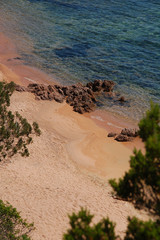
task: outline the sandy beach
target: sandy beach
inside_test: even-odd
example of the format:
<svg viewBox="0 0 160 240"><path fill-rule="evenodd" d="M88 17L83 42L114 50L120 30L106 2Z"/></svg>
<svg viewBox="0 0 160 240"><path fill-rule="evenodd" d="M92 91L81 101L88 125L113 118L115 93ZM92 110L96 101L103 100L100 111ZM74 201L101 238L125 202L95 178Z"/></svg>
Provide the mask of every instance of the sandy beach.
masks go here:
<svg viewBox="0 0 160 240"><path fill-rule="evenodd" d="M97 112L90 115L81 115L72 111L71 107L65 103L61 104L53 101L36 101L34 95L30 93L23 93L15 92L11 98L11 111L17 111L30 122L37 121L42 132L42 136L33 138L33 143L29 146L30 156L26 158L16 155L9 162L0 164L1 185L0 186L1 199L9 202L20 211L22 216L35 224L36 230L32 232L31 237L35 240L43 239L50 240L60 240L68 226L68 215L79 210L81 206L90 209L91 213L95 214L95 222L108 215L112 221L117 223L116 229L118 234L122 235L125 231L127 222L127 217L135 215L141 218L146 219L145 213L135 210L132 204L112 198L111 189L108 183L108 179L121 177L128 168L130 156L134 147L144 147L138 138L131 143L120 143L115 141L107 136L109 130L118 130L125 126L131 126L133 125L122 120L116 120L113 116L109 116L105 121L109 123L108 125L97 121ZM13 44L2 34L0 34L0 80L12 81L25 86L30 82L49 83L51 79L48 75L36 69L24 65L17 53Z"/></svg>

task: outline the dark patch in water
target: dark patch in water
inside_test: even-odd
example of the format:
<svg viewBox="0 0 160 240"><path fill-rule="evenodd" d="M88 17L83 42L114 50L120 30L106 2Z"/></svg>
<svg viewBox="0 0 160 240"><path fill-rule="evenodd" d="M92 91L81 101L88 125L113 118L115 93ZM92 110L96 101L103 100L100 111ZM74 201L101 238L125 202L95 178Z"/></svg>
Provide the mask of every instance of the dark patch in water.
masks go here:
<svg viewBox="0 0 160 240"><path fill-rule="evenodd" d="M74 45L72 46L74 47L70 47L58 48L54 50L54 51L58 57L62 58L63 60L63 58L78 57L86 57L87 55L87 50L91 47L87 44L76 44Z"/></svg>
<svg viewBox="0 0 160 240"><path fill-rule="evenodd" d="M115 103L119 113L121 110L128 116L131 114L135 118L148 107L150 98L159 103L160 101L160 56L159 52L160 44L159 32L160 20L159 16L160 6L160 0L96 0L92 1L86 0L17 0L16 3L12 0L1 1L0 16L4 23L4 28L16 42L18 46L20 54L26 62L54 75L58 80L64 84L73 84L77 82L88 82L97 79L106 79L115 81L117 84L117 91L121 93L127 100L130 99L131 109L124 105L121 107L119 102ZM114 99L106 99L102 99L103 105L108 107L112 105Z"/></svg>

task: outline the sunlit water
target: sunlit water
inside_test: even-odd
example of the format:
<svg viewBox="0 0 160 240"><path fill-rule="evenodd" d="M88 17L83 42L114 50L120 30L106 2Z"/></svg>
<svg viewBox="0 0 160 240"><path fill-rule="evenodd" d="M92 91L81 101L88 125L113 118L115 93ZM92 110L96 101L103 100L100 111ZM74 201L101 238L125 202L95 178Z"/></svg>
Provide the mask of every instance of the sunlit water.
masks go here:
<svg viewBox="0 0 160 240"><path fill-rule="evenodd" d="M154 0L80 0L82 1L74 0L29 0L1 0L0 9L0 29L8 35L16 43L18 51L27 64L35 66L54 76L61 84L72 84L77 82L81 82L85 83L97 79L105 79L114 80L117 84L116 91L125 96L128 101L124 106L105 97L100 98L101 102L98 107L115 112L133 119L139 119L148 107L150 99L156 102L160 103L160 0Z"/></svg>

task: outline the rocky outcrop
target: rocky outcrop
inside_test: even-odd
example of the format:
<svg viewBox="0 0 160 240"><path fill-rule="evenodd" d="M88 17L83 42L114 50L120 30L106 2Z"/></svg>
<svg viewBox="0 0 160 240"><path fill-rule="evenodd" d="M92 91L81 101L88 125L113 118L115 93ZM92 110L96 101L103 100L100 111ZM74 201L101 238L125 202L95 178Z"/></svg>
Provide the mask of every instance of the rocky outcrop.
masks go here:
<svg viewBox="0 0 160 240"><path fill-rule="evenodd" d="M73 110L77 112L82 114L85 112L90 112L94 110L95 106L95 104L96 100L94 95L92 91L92 90L87 87L80 84L78 84L67 88L67 90L63 88L62 89L66 95L66 101L69 105L73 106Z"/></svg>
<svg viewBox="0 0 160 240"><path fill-rule="evenodd" d="M115 137L114 139L117 141L124 142L131 141L136 137L138 136L138 129L125 128L123 129L122 130L120 134L111 132L111 133L108 134L108 137Z"/></svg>
<svg viewBox="0 0 160 240"><path fill-rule="evenodd" d="M37 100L54 100L61 103L64 101L65 97L63 93L64 92L59 92L59 91L56 87L56 85L49 85L47 86L43 84L29 84L27 88L27 91L30 92L34 93L34 96L35 94Z"/></svg>
<svg viewBox="0 0 160 240"><path fill-rule="evenodd" d="M87 83L87 84L86 86L92 90L94 92L102 92L100 91L108 92L112 92L113 90L114 85L115 87L115 83L113 81L105 80L104 81L100 80L94 80L96 81L92 82Z"/></svg>
<svg viewBox="0 0 160 240"><path fill-rule="evenodd" d="M52 85L48 85L33 83L29 84L27 88L17 85L16 86L16 90L22 92L22 91L26 91L30 92L34 94L37 100L54 100L60 103L61 103L65 100L69 105L73 106L73 110L81 114L85 113L86 112L90 112L94 110L96 105L96 95L100 93L100 92L104 92L111 93L115 84L113 81L101 80L96 80L93 82L87 83L85 86L80 83L70 86Z"/></svg>
<svg viewBox="0 0 160 240"><path fill-rule="evenodd" d="M122 128L121 134L124 135L128 136L129 137L137 137L138 135L138 129L124 128L123 130Z"/></svg>

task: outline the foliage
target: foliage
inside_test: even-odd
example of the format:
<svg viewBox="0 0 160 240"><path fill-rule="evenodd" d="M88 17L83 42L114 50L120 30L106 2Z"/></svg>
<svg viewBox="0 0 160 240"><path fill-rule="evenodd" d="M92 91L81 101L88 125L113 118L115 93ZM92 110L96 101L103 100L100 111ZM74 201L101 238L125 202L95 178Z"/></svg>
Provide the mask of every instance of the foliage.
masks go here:
<svg viewBox="0 0 160 240"><path fill-rule="evenodd" d="M151 109L146 112L146 116L141 120L140 119L139 126L139 134L140 136L143 141L147 141L147 140L151 135L152 137L155 133L159 133L160 135L160 108L158 104L155 104L151 102Z"/></svg>
<svg viewBox="0 0 160 240"><path fill-rule="evenodd" d="M39 126L37 122L33 122L33 128L36 134L36 135L40 136L41 134L41 130L40 132Z"/></svg>
<svg viewBox="0 0 160 240"><path fill-rule="evenodd" d="M33 223L31 224L27 223L25 219L24 221L21 217L19 212L17 212L17 210L7 203L6 205L1 199L0 201L0 240L30 240L30 238L28 235L34 228Z"/></svg>
<svg viewBox="0 0 160 240"><path fill-rule="evenodd" d="M70 220L70 227L71 227L64 236L63 240L121 240L121 238L120 237L115 235L115 224L111 222L108 218L102 220L96 224L95 225L92 223L93 217L94 216L89 213L89 211L85 210L82 208L79 212L78 214L73 213L72 216L69 216ZM145 222L140 220L135 217L131 218L128 218L128 223L127 230L125 235L124 240L160 240L160 223L158 220L154 222L150 220Z"/></svg>
<svg viewBox="0 0 160 240"><path fill-rule="evenodd" d="M114 230L115 226L108 218L104 219L102 219L99 223L92 225L91 224L93 217L94 216L90 214L90 212L82 208L81 209L78 214L73 213L70 217L69 215L71 229L68 230L66 234L64 234L64 240L115 240L119 238L115 235L115 234Z"/></svg>
<svg viewBox="0 0 160 240"><path fill-rule="evenodd" d="M132 201L138 206L144 206L155 211L156 213L160 212L160 109L158 105L151 103L151 110L147 112L145 117L140 121L139 125L140 131L139 129L139 134L142 139L145 143L145 149L146 151L144 155L141 151L134 150L134 156L131 157L130 162L130 167L129 171L125 173L124 177L120 179L117 183L115 179L110 180L111 185L119 197Z"/></svg>
<svg viewBox="0 0 160 240"><path fill-rule="evenodd" d="M129 223L128 226L124 240L160 240L160 222L146 221L146 222L138 220L138 219L134 217L134 218L131 219L131 218L128 219Z"/></svg>
<svg viewBox="0 0 160 240"><path fill-rule="evenodd" d="M23 156L29 156L27 145L31 143L32 141L32 134L40 135L42 133L41 132L37 123L35 122L34 121L33 126L30 125L26 119L21 116L17 111L14 115L8 108L10 104L10 96L12 95L15 86L13 82L7 84L3 82L0 82L0 161L6 158L7 157L12 157L14 154L19 153Z"/></svg>

